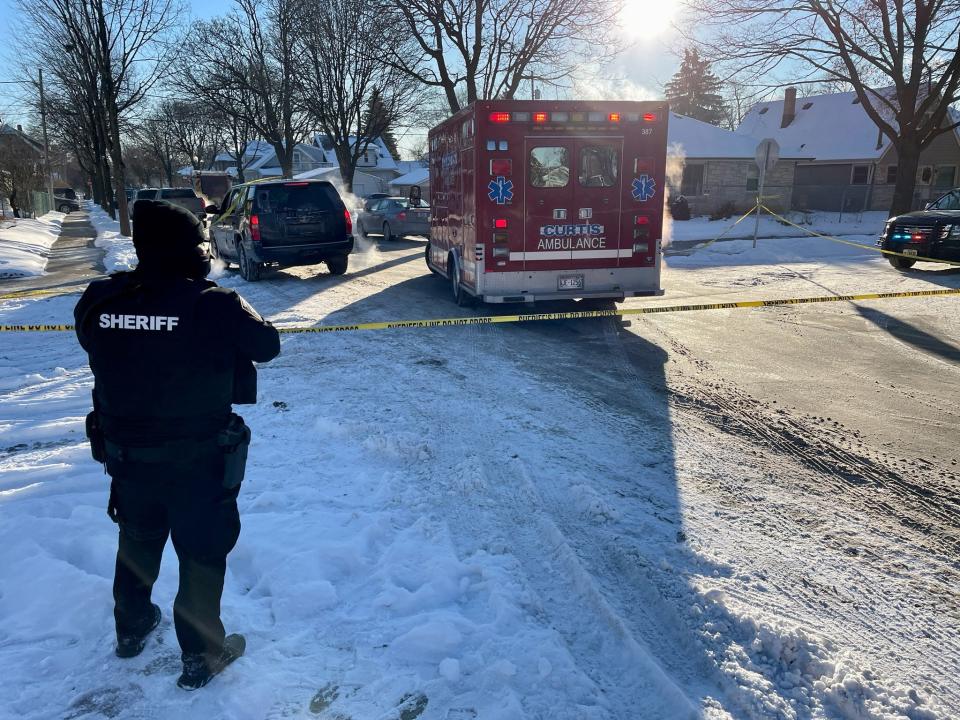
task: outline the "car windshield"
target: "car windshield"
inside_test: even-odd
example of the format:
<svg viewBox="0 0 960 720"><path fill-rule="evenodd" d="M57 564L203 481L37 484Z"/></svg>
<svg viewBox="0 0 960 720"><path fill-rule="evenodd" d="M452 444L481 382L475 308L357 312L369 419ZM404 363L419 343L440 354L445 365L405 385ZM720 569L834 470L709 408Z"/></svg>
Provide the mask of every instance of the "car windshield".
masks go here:
<svg viewBox="0 0 960 720"><path fill-rule="evenodd" d="M59 188L54 191L55 196L60 195L58 196L65 197L71 199L76 199L77 197L76 193L73 189L67 188Z"/></svg>
<svg viewBox="0 0 960 720"><path fill-rule="evenodd" d="M156 191L154 190L141 190L137 192L136 199L147 199L155 197Z"/></svg>
<svg viewBox="0 0 960 720"><path fill-rule="evenodd" d="M257 189L256 200L257 206L261 212L285 212L302 210L313 211L324 211L336 209L340 204L340 199L334 187L327 183L289 183L289 184L262 186Z"/></svg>
<svg viewBox="0 0 960 720"><path fill-rule="evenodd" d="M938 200L933 207L939 210L960 210L960 193L952 192Z"/></svg>
<svg viewBox="0 0 960 720"><path fill-rule="evenodd" d="M162 189L160 197L166 199L186 199L184 198L196 199L197 197L196 193L191 189Z"/></svg>

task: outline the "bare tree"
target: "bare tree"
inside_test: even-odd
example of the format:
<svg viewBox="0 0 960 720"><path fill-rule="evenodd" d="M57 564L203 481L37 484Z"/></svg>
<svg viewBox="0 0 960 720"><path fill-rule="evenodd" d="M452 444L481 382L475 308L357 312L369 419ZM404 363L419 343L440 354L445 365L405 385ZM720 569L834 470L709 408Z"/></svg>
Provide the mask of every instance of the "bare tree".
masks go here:
<svg viewBox="0 0 960 720"><path fill-rule="evenodd" d="M408 35L416 42L416 53L391 47L388 55L392 63L422 83L443 90L451 114L478 99L513 98L524 80L535 80L545 84L557 84L571 76L579 65L587 62L595 64L613 56L620 44L614 41L615 19L623 4L623 0L382 0L402 18Z"/></svg>
<svg viewBox="0 0 960 720"><path fill-rule="evenodd" d="M168 99L160 102L154 121L167 125L165 130L172 142L172 147L185 157L187 162L196 170L208 169L219 149L221 127L218 127L217 118L202 101L192 101Z"/></svg>
<svg viewBox="0 0 960 720"><path fill-rule="evenodd" d="M187 42L192 51L178 66L174 81L178 87L194 92L202 87L205 101L219 112L254 129L274 150L285 177L291 177L294 146L306 133L307 121L299 107L301 86L302 65L296 33L300 15L300 0L236 0L238 8L224 17L194 25Z"/></svg>
<svg viewBox="0 0 960 720"><path fill-rule="evenodd" d="M143 99L167 67L165 36L172 28L176 18L175 0L17 0L21 11L33 20L36 44L49 43L50 36L61 40L61 50L74 54L80 79L85 85L96 89L98 109L106 124L106 139L122 235L130 235L130 225L125 192L125 177L121 141L123 115Z"/></svg>
<svg viewBox="0 0 960 720"><path fill-rule="evenodd" d="M246 154L251 142L256 139L253 126L243 114L227 113L220 109L214 109L214 119L218 132L218 144L231 158L237 173L237 180L241 183L245 182L245 172L253 161L253 157Z"/></svg>
<svg viewBox="0 0 960 720"><path fill-rule="evenodd" d="M304 23L298 35L301 41L300 49L306 61L304 77L305 105L308 114L329 139L336 155L346 190L351 193L357 163L372 141L389 130L392 125L405 119L418 103L416 81L408 74L383 60L379 51L384 45L395 47L402 46L402 28L396 17L363 0L308 0L304 4Z"/></svg>
<svg viewBox="0 0 960 720"><path fill-rule="evenodd" d="M157 164L168 186L173 186L175 167L182 158L178 155L174 133L171 126L158 110L141 122L134 136L149 152Z"/></svg>
<svg viewBox="0 0 960 720"><path fill-rule="evenodd" d="M960 99L960 2L956 0L709 0L688 0L696 27L703 33L699 46L708 57L742 76L768 82L780 72L804 69L807 75L799 81L811 83L836 82L852 88L865 112L894 146L898 156L897 177L890 214L911 210L920 154L938 136L956 127L948 112L950 105ZM800 84L795 76L784 84Z"/></svg>

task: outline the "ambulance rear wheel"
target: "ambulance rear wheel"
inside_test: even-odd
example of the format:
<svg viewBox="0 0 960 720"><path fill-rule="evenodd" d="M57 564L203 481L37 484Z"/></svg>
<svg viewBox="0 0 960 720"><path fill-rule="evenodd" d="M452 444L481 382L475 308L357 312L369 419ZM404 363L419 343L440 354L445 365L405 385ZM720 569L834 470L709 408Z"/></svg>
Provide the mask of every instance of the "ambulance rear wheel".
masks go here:
<svg viewBox="0 0 960 720"><path fill-rule="evenodd" d="M468 293L462 287L460 280L460 273L458 265L453 255L448 258L448 269L454 302L461 307L465 307L469 305L471 299Z"/></svg>
<svg viewBox="0 0 960 720"><path fill-rule="evenodd" d="M440 273L434 268L430 262L431 252L431 244L428 242L425 249L425 261L428 268L432 274L437 275Z"/></svg>

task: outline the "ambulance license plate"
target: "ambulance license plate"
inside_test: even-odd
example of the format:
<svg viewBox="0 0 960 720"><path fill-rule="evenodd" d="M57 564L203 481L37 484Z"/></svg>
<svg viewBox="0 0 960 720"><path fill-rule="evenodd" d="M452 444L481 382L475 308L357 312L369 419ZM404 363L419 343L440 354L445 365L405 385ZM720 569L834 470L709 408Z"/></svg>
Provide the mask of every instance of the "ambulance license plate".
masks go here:
<svg viewBox="0 0 960 720"><path fill-rule="evenodd" d="M916 256L919 254L918 253L917 249L906 248L902 251L904 255L912 256Z"/></svg>
<svg viewBox="0 0 960 720"><path fill-rule="evenodd" d="M582 290L584 286L584 275L575 275L573 276L561 276L558 281L558 291Z"/></svg>

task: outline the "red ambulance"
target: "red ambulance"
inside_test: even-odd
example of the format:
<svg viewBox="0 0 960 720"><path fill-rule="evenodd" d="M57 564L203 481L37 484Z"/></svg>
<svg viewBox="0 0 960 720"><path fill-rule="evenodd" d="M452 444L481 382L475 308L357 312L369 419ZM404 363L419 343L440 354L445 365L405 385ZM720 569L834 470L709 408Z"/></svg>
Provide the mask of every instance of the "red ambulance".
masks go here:
<svg viewBox="0 0 960 720"><path fill-rule="evenodd" d="M478 299L487 302L526 302L562 298L613 298L661 295L660 270L668 112L665 102L503 101L478 101L429 131L431 230L425 258L430 269L449 280L454 299L459 305Z"/></svg>

